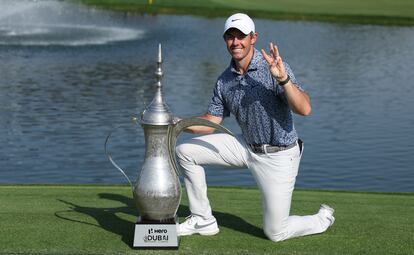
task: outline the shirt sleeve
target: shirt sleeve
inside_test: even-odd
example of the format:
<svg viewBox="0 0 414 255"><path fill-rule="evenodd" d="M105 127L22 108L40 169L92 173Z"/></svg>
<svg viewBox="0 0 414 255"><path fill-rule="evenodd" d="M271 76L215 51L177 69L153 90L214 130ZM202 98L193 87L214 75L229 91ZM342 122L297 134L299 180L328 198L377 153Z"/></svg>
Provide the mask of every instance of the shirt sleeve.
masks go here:
<svg viewBox="0 0 414 255"><path fill-rule="evenodd" d="M218 80L215 87L213 92L213 96L208 107L207 113L214 116L222 117L226 117L230 116L230 112L228 110L225 106L224 101L222 94L222 83Z"/></svg>

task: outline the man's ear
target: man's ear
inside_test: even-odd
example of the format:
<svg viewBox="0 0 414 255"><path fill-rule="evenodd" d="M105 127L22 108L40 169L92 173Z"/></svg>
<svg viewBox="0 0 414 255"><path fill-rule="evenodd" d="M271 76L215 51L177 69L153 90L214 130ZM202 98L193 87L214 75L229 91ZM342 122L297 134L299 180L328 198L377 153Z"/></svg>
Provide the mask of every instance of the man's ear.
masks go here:
<svg viewBox="0 0 414 255"><path fill-rule="evenodd" d="M252 46L256 41L258 36L258 34L256 31L255 33L251 33L251 40L252 38L251 42Z"/></svg>

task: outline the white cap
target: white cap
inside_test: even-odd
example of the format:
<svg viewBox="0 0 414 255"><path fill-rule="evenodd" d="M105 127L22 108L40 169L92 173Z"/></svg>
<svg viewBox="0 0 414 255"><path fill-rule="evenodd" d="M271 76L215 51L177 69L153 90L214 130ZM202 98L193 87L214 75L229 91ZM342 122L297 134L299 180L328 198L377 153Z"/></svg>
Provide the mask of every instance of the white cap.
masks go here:
<svg viewBox="0 0 414 255"><path fill-rule="evenodd" d="M232 15L226 20L224 28L224 34L228 29L233 28L235 28L239 30L246 35L250 33L251 32L255 32L255 26L253 21L248 15L241 13L237 13Z"/></svg>

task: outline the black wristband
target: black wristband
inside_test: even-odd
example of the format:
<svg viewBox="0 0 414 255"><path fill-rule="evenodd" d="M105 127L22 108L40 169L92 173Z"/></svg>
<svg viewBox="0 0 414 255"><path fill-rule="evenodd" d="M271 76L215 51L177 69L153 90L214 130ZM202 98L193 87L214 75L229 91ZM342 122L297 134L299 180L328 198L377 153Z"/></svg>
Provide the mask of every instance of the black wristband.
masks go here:
<svg viewBox="0 0 414 255"><path fill-rule="evenodd" d="M290 80L290 76L288 74L287 77L284 81L278 81L278 85L283 86L287 84Z"/></svg>

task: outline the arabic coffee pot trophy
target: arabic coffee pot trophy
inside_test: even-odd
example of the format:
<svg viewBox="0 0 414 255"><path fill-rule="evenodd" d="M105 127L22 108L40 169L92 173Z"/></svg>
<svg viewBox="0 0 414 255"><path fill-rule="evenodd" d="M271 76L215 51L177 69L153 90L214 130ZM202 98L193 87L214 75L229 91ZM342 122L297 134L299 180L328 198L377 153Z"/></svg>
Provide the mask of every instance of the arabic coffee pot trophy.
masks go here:
<svg viewBox="0 0 414 255"><path fill-rule="evenodd" d="M155 73L157 81L155 84L156 90L155 95L152 101L145 109L142 113L139 123L142 127L144 131L145 143L145 156L144 163L134 185L125 173L113 159L107 149L107 144L111 134L108 135L105 142L105 151L110 161L126 178L131 186L134 201L139 213L138 219L135 225L135 230L133 247L144 248L178 248L179 242L177 232L178 223L177 212L180 203L181 195L181 188L179 176L179 168L176 161L175 151L176 141L179 134L188 127L193 126L208 126L232 135L231 131L220 125L200 118L187 118L176 121L164 100L161 81L163 74L162 67L162 59L161 44L159 44L158 51L157 68Z"/></svg>

